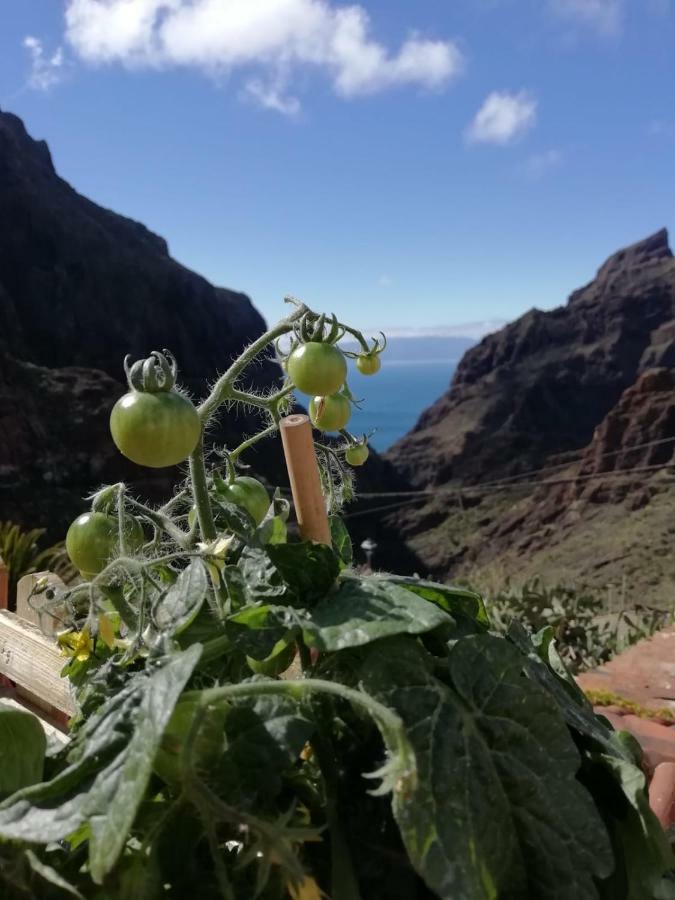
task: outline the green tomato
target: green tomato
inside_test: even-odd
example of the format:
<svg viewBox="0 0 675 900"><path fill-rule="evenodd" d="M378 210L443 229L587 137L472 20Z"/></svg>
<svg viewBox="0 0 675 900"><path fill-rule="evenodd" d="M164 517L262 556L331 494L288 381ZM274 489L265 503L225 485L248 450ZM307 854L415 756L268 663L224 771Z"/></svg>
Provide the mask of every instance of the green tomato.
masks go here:
<svg viewBox="0 0 675 900"><path fill-rule="evenodd" d="M351 447L346 451L345 458L348 464L354 467L358 467L364 464L367 460L369 456L369 450L366 444L358 444Z"/></svg>
<svg viewBox="0 0 675 900"><path fill-rule="evenodd" d="M338 391L343 385L347 375L347 364L344 356L338 348L330 344L317 342L309 342L296 348L289 356L287 366L287 371L291 381L302 392L309 395L329 395Z"/></svg>
<svg viewBox="0 0 675 900"><path fill-rule="evenodd" d="M351 405L348 399L339 393L327 396L315 396L309 403L309 414L312 424L318 429L325 432L339 431L345 428L351 416Z"/></svg>
<svg viewBox="0 0 675 900"><path fill-rule="evenodd" d="M155 393L130 391L117 401L111 413L110 428L114 442L122 454L137 464L154 468L173 466L187 459L198 444L201 434L201 423L196 409L187 398L173 391L162 391Z"/></svg>
<svg viewBox="0 0 675 900"><path fill-rule="evenodd" d="M380 355L376 353L360 354L356 360L356 365L359 372L364 375L369 376L376 374L381 369L381 364Z"/></svg>
<svg viewBox="0 0 675 900"><path fill-rule="evenodd" d="M116 518L99 512L89 512L81 515L69 527L66 538L66 550L71 561L87 580L101 572L118 548L118 523ZM139 549L146 540L140 521L132 517L127 517L125 525L129 550L133 552Z"/></svg>
<svg viewBox="0 0 675 900"><path fill-rule="evenodd" d="M266 488L257 480L248 476L240 476L235 478L232 484L226 486L221 493L225 500L247 510L257 525L263 521L269 509L271 501Z"/></svg>

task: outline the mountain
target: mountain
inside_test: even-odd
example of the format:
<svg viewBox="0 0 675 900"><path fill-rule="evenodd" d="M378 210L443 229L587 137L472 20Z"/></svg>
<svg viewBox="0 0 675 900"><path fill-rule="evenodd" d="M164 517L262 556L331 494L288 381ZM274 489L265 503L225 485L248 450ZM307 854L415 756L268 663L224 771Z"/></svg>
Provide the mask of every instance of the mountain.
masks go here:
<svg viewBox="0 0 675 900"><path fill-rule="evenodd" d="M0 430L0 518L47 526L54 537L60 536L85 494L104 481L128 480L139 490L161 497L175 480L176 472L142 470L128 463L117 453L108 433L108 412L124 390L122 360L127 352L138 358L168 346L178 358L181 383L200 396L210 382L246 344L263 332L265 323L246 295L215 286L171 258L165 241L138 223L99 206L84 197L56 174L47 145L30 137L19 117L0 111ZM253 427L247 417L224 417L214 439L233 442ZM254 457L260 470L276 477L280 468L279 454L263 447ZM268 386L279 376L278 368L270 362L256 368L253 377L258 388Z"/></svg>
<svg viewBox="0 0 675 900"><path fill-rule="evenodd" d="M566 582L631 593L631 601L671 603L675 565L670 548L675 500L672 463L675 446L675 263L665 229L611 256L591 283L571 295L566 305L548 312L534 309L466 352L448 392L422 414L415 428L385 455L401 479L432 492L385 516L385 524L396 525L407 546L420 559L423 572L442 577L468 576L476 584L526 580L537 575L552 583Z"/></svg>
<svg viewBox="0 0 675 900"><path fill-rule="evenodd" d="M602 266L593 282L572 294L566 306L545 313L535 308L469 350L459 364L449 391L422 414L414 429L393 447L387 455L401 475L420 486L444 484L458 478L466 481L503 477L541 466L553 454L584 447L591 439L594 429L643 370L654 365L668 365L674 360L672 333L675 326L675 265L665 229L613 256Z"/></svg>

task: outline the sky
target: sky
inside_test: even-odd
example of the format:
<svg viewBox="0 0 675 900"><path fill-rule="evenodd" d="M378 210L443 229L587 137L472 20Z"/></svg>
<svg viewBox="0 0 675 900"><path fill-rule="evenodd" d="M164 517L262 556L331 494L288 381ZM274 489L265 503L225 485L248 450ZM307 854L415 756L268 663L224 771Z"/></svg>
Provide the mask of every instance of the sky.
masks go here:
<svg viewBox="0 0 675 900"><path fill-rule="evenodd" d="M173 256L218 284L247 292L269 322L284 315L282 296L290 293L355 325L394 332L478 334L533 307L552 308L590 279L608 254L665 226L675 226L675 0L364 0L353 4L330 0L0 0L0 109L21 115L33 137L47 139L59 173L90 199L141 221L166 238Z"/></svg>

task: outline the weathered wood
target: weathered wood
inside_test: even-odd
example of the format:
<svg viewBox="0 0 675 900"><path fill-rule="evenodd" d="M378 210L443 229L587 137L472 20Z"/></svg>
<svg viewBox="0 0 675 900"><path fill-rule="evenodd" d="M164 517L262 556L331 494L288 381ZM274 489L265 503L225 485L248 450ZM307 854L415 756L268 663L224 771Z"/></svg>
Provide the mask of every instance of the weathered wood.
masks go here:
<svg viewBox="0 0 675 900"><path fill-rule="evenodd" d="M309 418L305 415L294 414L283 418L280 423L280 430L298 524L302 539L330 545L331 537L324 496L322 491L319 471Z"/></svg>
<svg viewBox="0 0 675 900"><path fill-rule="evenodd" d="M56 644L42 633L37 626L23 621L14 614L7 611L0 611L0 672L28 692L41 703L72 716L77 709L68 680L59 676L66 660L61 655Z"/></svg>
<svg viewBox="0 0 675 900"><path fill-rule="evenodd" d="M2 557L0 555L0 610L4 609L8 609L9 603L9 571Z"/></svg>
<svg viewBox="0 0 675 900"><path fill-rule="evenodd" d="M47 579L48 585L56 589L64 589L65 586L59 575L46 571L25 575L18 581L16 596L16 614L21 619L36 625L45 635L54 635L61 627L57 617L48 613L40 614L40 606L46 602L44 595L37 595L29 601L32 592L39 579ZM58 614L58 610L54 609L54 613Z"/></svg>

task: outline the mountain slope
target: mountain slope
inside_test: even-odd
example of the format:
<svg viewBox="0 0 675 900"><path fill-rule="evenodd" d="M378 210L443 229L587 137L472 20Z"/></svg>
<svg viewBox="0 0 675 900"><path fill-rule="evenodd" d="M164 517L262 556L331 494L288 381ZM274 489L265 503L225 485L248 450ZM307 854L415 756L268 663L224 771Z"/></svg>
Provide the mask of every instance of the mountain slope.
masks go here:
<svg viewBox="0 0 675 900"><path fill-rule="evenodd" d="M547 312L534 309L496 333L488 336L463 356L449 391L421 416L415 428L392 448L388 456L400 473L420 486L444 484L454 479L473 480L505 476L541 466L550 455L583 447L589 442L594 429L644 368L670 362L675 312L675 265L665 229L611 257L600 269L595 280L571 296L566 306Z"/></svg>

